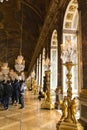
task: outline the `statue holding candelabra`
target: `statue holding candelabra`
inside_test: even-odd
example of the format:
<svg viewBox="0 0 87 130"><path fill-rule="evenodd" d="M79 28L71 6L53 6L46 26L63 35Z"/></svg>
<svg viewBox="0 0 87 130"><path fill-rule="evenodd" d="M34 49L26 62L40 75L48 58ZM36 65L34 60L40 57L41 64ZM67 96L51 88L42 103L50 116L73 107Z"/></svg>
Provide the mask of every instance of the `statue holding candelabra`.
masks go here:
<svg viewBox="0 0 87 130"><path fill-rule="evenodd" d="M45 81L44 79L45 84L44 82L45 86L44 99L41 105L41 108L52 109L54 108L54 104L52 102L52 95L50 89L50 61L48 57L47 58L45 62L45 68L46 66L45 75Z"/></svg>
<svg viewBox="0 0 87 130"><path fill-rule="evenodd" d="M77 49L76 45L69 40L67 40L66 44L62 44L61 47L61 58L63 62L63 65L67 68L67 72L68 71L66 75L67 79L67 96L65 96L61 104L62 108L62 115L60 120L57 125L57 130L84 130L80 123L79 124L76 118L76 106L77 106L76 102L76 98L72 98L72 85L71 87L72 83L71 79L72 77L71 71L72 67L74 67L76 65L75 61L77 54Z"/></svg>
<svg viewBox="0 0 87 130"><path fill-rule="evenodd" d="M45 79L46 85L46 91L44 93L44 99L41 105L41 108L52 109L54 108L54 104L52 102L52 95L50 89L50 70L46 70L48 71L45 71L46 81Z"/></svg>

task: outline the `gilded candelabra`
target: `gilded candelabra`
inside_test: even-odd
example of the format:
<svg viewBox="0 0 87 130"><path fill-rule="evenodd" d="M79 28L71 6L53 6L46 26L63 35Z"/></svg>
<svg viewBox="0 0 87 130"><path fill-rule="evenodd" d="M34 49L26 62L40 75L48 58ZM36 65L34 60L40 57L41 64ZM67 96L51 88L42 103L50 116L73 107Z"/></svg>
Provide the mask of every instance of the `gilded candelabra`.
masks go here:
<svg viewBox="0 0 87 130"><path fill-rule="evenodd" d="M52 109L54 108L54 104L52 102L52 97L50 89L50 70L46 70L48 71L45 71L46 81L45 79L46 84L45 82L46 86L46 92L44 94L44 99L41 105L41 108Z"/></svg>
<svg viewBox="0 0 87 130"><path fill-rule="evenodd" d="M76 65L77 64L75 64L71 62L67 62L63 64L65 67L66 65L66 67L68 71L67 76L66 74L67 78L67 81L68 79L67 84L68 87L67 92L67 118L66 116L64 120L71 123L76 121L76 118L74 114L74 120L72 117L72 111L74 110L71 109L72 105L71 102L72 104L72 89L71 84L72 84L71 80L72 76L71 71L72 67Z"/></svg>
<svg viewBox="0 0 87 130"><path fill-rule="evenodd" d="M61 58L63 62L63 64L67 69L68 73L66 74L67 80L67 96L65 96L61 104L62 108L62 115L60 120L57 124L57 130L84 130L84 128L82 127L80 123L79 124L76 118L76 106L77 106L76 102L76 98L72 98L72 85L71 87L72 83L71 80L72 76L71 71L72 67L76 65L75 62L77 54L77 48L75 44L72 44L70 40L67 40L66 44L64 45L63 43L61 46L61 50L62 50L61 54Z"/></svg>

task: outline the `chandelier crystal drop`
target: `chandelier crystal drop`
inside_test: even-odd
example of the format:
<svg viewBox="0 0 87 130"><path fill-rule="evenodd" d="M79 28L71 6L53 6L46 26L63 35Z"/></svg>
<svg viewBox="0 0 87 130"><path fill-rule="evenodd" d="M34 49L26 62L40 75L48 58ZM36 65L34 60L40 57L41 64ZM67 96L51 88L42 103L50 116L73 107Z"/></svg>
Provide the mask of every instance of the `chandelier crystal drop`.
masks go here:
<svg viewBox="0 0 87 130"><path fill-rule="evenodd" d="M6 75L10 72L9 71L8 63L3 63L3 66L1 66L1 70L2 74Z"/></svg>
<svg viewBox="0 0 87 130"><path fill-rule="evenodd" d="M51 66L50 60L48 56L48 54L44 64L45 69L48 70L50 69L50 64Z"/></svg>
<svg viewBox="0 0 87 130"><path fill-rule="evenodd" d="M25 67L25 61L22 55L19 55L15 61L15 69L19 72L23 71Z"/></svg>
<svg viewBox="0 0 87 130"><path fill-rule="evenodd" d="M77 52L77 47L75 43L73 43L69 40L67 40L65 44L61 44L61 58L64 63L66 62L70 62L71 61L75 63L76 62L76 58L78 53Z"/></svg>

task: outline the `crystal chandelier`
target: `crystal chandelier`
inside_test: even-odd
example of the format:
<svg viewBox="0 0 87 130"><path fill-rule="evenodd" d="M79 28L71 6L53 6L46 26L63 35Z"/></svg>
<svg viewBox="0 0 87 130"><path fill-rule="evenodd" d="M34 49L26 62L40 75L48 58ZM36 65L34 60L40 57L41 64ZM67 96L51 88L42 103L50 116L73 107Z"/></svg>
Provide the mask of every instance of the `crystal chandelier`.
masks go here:
<svg viewBox="0 0 87 130"><path fill-rule="evenodd" d="M15 61L15 67L16 71L20 72L19 73L24 70L25 66L25 62L24 57L23 57L21 52L22 50L22 30L23 22L23 18L21 21L21 34L20 47L20 55L18 55L17 59ZM22 12L22 7L21 10ZM23 12L22 13L23 15Z"/></svg>
<svg viewBox="0 0 87 130"><path fill-rule="evenodd" d="M25 67L25 61L22 55L20 54L15 61L15 69L19 72L23 71Z"/></svg>
<svg viewBox="0 0 87 130"><path fill-rule="evenodd" d="M3 0L1 0L0 1L2 3L5 1ZM6 1L7 1L9 0L5 0Z"/></svg>
<svg viewBox="0 0 87 130"><path fill-rule="evenodd" d="M6 75L10 72L9 71L8 63L3 63L3 66L1 66L1 70L2 74Z"/></svg>
<svg viewBox="0 0 87 130"><path fill-rule="evenodd" d="M77 48L76 44L73 43L69 40L67 40L65 44L61 44L61 58L64 64L66 62L72 62L70 61L75 62L77 55Z"/></svg>
<svg viewBox="0 0 87 130"><path fill-rule="evenodd" d="M44 64L45 69L48 70L50 69L50 64L51 66L50 61L50 60L48 56L48 54Z"/></svg>

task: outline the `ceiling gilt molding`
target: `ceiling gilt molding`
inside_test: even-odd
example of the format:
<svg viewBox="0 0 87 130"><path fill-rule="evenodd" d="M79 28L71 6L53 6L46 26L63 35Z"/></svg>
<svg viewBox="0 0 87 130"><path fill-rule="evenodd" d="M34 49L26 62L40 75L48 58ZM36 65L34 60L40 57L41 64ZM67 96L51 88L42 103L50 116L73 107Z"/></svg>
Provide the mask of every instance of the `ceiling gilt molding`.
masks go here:
<svg viewBox="0 0 87 130"><path fill-rule="evenodd" d="M72 0L69 4L66 11L65 21L65 25L64 25L66 29L68 29L72 28L72 22L77 11L78 5L78 4L77 0Z"/></svg>

